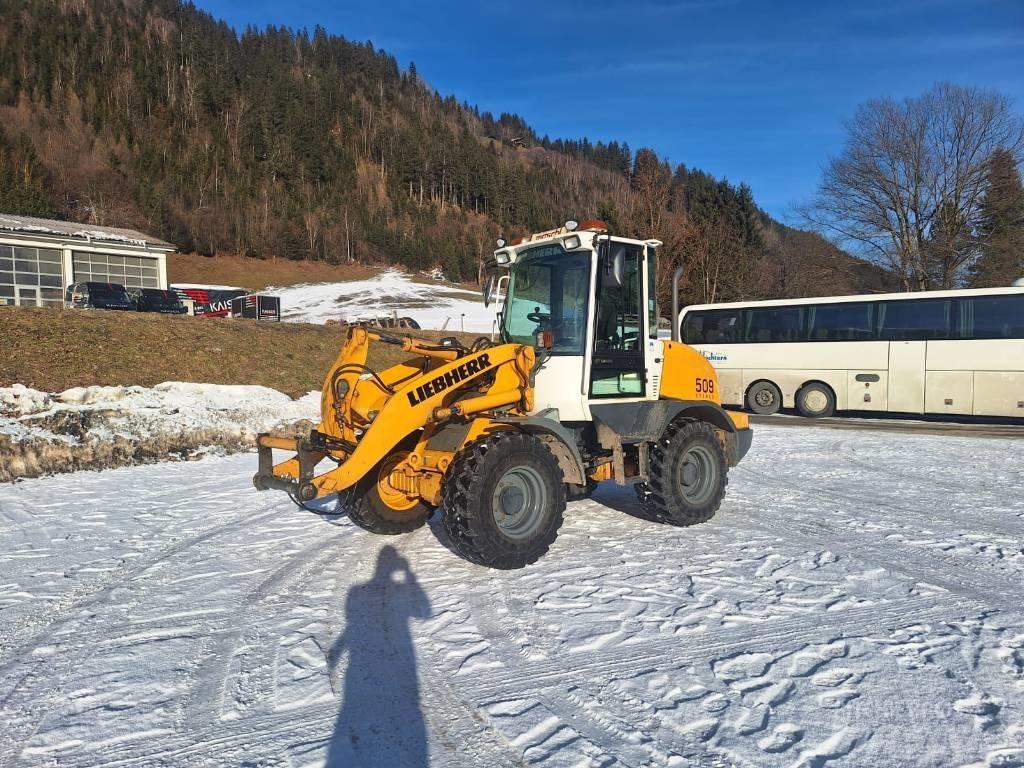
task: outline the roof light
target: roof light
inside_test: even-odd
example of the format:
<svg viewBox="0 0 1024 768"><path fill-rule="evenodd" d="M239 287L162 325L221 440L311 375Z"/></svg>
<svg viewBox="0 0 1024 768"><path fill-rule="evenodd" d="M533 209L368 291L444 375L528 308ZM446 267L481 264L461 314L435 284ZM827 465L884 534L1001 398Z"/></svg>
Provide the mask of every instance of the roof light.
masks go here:
<svg viewBox="0 0 1024 768"><path fill-rule="evenodd" d="M563 240L563 247L567 250L573 250L579 248L581 244L581 240L579 235L574 235L567 237Z"/></svg>
<svg viewBox="0 0 1024 768"><path fill-rule="evenodd" d="M608 226L604 221L593 219L589 219L579 223L579 229L584 230L591 230L603 232L608 232Z"/></svg>
<svg viewBox="0 0 1024 768"><path fill-rule="evenodd" d="M499 238L496 242L498 248L502 248L506 245L506 241L502 238Z"/></svg>
<svg viewBox="0 0 1024 768"><path fill-rule="evenodd" d="M495 257L497 264L501 265L505 265L511 263L511 254L507 251L501 251L495 252Z"/></svg>
<svg viewBox="0 0 1024 768"><path fill-rule="evenodd" d="M571 232L576 230L578 226L578 222L574 220L567 220L564 226L566 230Z"/></svg>

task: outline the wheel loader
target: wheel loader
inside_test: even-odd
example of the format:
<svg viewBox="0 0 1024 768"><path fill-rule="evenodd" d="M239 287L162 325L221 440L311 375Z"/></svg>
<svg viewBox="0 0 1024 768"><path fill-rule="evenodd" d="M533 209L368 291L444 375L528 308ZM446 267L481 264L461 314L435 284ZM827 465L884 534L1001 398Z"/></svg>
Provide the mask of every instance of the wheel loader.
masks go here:
<svg viewBox="0 0 1024 768"><path fill-rule="evenodd" d="M746 415L722 410L715 371L702 355L678 341L678 269L673 279L672 340L659 338L655 282L659 242L613 236L602 222L585 220L499 245L488 265L485 304L498 281L506 283L497 340L482 338L467 346L452 338L435 342L353 326L322 388L321 422L304 440L284 439L265 434L258 437L259 472L253 477L256 488L285 490L301 505L333 494L354 524L378 534L401 534L418 528L438 509L453 549L471 562L499 569L520 568L538 560L556 539L567 501L586 497L602 480L633 486L647 518L670 525L687 526L710 520L724 497L728 470L748 452L752 437ZM376 343L397 345L410 357L398 365L376 372L367 365L369 345ZM274 449L292 454L275 464Z"/></svg>

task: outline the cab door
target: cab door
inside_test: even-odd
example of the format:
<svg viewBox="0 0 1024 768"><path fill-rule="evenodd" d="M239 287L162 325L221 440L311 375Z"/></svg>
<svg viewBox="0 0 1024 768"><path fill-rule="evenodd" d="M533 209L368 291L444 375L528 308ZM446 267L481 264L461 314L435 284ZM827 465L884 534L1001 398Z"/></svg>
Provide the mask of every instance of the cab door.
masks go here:
<svg viewBox="0 0 1024 768"><path fill-rule="evenodd" d="M647 367L647 309L644 303L644 251L643 246L605 241L600 246L596 279L594 326L591 342L591 357L589 381L589 397L591 401L610 398L644 399L648 390Z"/></svg>

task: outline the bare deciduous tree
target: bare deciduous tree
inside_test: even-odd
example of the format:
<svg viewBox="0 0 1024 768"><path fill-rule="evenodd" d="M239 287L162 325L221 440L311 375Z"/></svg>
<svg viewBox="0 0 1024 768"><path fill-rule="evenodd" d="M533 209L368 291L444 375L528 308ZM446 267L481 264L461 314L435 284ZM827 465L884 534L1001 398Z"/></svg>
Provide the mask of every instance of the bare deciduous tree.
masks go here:
<svg viewBox="0 0 1024 768"><path fill-rule="evenodd" d="M976 230L985 186L986 165L993 152L1003 147L1019 158L1024 146L1024 123L1012 110L1009 100L995 91L939 83L923 96L904 100L878 99L863 104L847 124L846 149L826 167L816 198L801 211L806 221L859 248L866 256L894 270L905 291L955 287L977 253Z"/></svg>

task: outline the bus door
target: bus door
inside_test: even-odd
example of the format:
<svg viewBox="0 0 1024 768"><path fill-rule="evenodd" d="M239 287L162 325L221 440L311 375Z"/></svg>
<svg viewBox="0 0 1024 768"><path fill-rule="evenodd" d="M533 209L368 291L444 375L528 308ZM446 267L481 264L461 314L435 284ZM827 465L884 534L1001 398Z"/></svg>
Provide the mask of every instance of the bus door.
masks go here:
<svg viewBox="0 0 1024 768"><path fill-rule="evenodd" d="M890 341L889 346L888 410L898 412L923 413L924 408L926 347L927 341Z"/></svg>
<svg viewBox="0 0 1024 768"><path fill-rule="evenodd" d="M939 299L922 299L878 302L876 309L879 339L889 341L888 409L895 412L925 413L925 404L927 351L928 341L949 338L954 327L952 309L953 301L947 298Z"/></svg>

